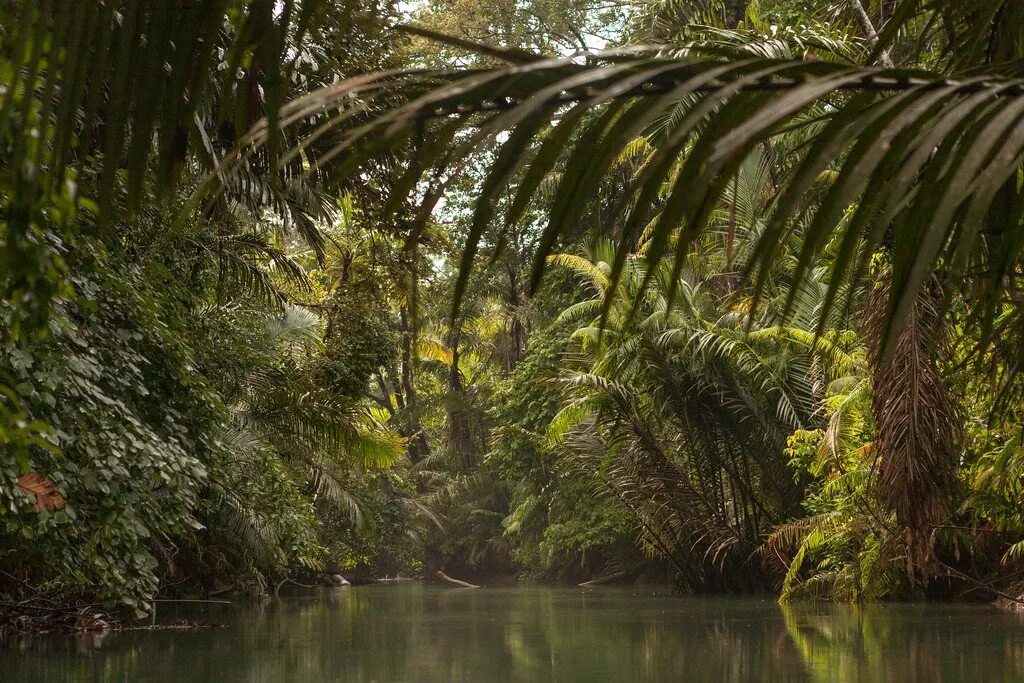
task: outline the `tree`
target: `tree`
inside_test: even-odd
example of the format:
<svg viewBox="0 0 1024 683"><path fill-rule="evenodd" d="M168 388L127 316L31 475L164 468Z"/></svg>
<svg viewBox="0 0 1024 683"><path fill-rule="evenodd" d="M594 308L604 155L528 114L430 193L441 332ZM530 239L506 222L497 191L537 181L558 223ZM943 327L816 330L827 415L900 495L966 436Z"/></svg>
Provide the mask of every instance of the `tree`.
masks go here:
<svg viewBox="0 0 1024 683"><path fill-rule="evenodd" d="M586 61L532 57L516 51L489 50L517 65L508 68L447 74L439 87L436 76L382 75L373 88L401 87L406 100L346 139L346 170L356 168L366 148L356 144L374 135L377 149L402 142L416 126L434 125L447 132L461 123L471 130L452 152L460 159L482 145L498 144L495 161L482 189L463 261L465 273L491 219L495 201L507 191L514 197L503 228L518 221L530 200L554 181L548 220L540 235L529 289L536 292L549 254L574 227L617 160L641 136L652 149L616 205L627 217L618 229L618 252L607 275L612 291L621 283L631 250L646 237L649 262L670 264L668 301L673 304L681 291L674 285L745 159L783 131L810 130L808 144L779 182L778 197L746 265L758 280L752 303L756 308L774 263L787 241L800 240L789 296L796 296L820 254L834 248L824 310L846 305L840 295L865 278L872 257L883 251L891 260L887 298L878 302L876 366L884 367L909 333L930 283L969 279L974 313L983 332L976 356L989 350L996 321L1005 306L1018 307L1004 295L1021 258L1021 162L1024 157L1024 87L1013 64L1023 55L1024 31L1009 16L1020 9L1017 0L992 0L968 7L959 3L904 1L876 36L862 5L849 5L872 47L867 61L899 59L915 69L860 66L822 40L796 40L803 54L778 58L755 41L729 50L722 39L588 57ZM926 462L948 462L955 430L949 426L949 410L936 409L937 459L923 456L935 450L916 442L913 450L881 456L883 464L909 457L905 467L928 469ZM922 538L938 516L902 515L909 534ZM893 501L909 499L906 478L882 477ZM926 486L930 500L940 501L950 478L942 475ZM881 372L877 381L891 384L875 396L896 395L895 377ZM459 164L448 155L442 168L457 169ZM613 297L606 297L602 320L606 320ZM824 188L818 183L824 172L832 179ZM638 291L643 292L653 279L648 274ZM943 309L949 298L928 305ZM879 417L892 413L880 403ZM880 449L897 448L890 438Z"/></svg>

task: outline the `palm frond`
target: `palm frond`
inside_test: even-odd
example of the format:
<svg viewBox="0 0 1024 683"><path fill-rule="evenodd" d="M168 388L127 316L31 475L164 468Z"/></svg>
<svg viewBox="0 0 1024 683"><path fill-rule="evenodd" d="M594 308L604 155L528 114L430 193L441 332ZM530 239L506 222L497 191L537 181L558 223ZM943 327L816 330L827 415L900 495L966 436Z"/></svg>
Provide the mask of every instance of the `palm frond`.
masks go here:
<svg viewBox="0 0 1024 683"><path fill-rule="evenodd" d="M845 64L720 53L693 46L681 57L665 51L632 48L589 56L585 62L567 58L535 61L505 69L443 74L388 74L315 94L282 111L282 121L297 112L322 115L331 126L330 112L361 90L389 91L405 102L342 134L339 143L312 163L313 168L332 171L337 181L357 171L362 161L404 140L416 126L435 117L459 121L478 132L456 151L463 156L504 129L514 129L499 153L508 158L495 166L488 181L487 202L522 173L511 216L516 220L558 158L562 160L562 179L552 199L549 221L540 238L531 286L536 289L548 256L616 159L646 130L688 98L693 102L664 138L648 138L656 150L632 185L629 216L620 232L620 250L627 250L650 219L650 207L667 186L645 253L652 262L667 260L677 276L696 237L705 229L731 177L756 147L810 110L824 111L825 122L783 188L752 255L762 282L778 248L794 228L791 221L823 171L834 168L839 174L816 205L794 276L797 284L808 276L808 266L834 234L842 238L835 265L838 273L858 273L883 239L894 239L897 257L884 334L888 351L928 275L945 263L961 274L978 261L982 225L999 191L1019 170L1024 148L1024 81L1007 70L960 74L852 66ZM957 3L906 1L890 25L902 27L921 13ZM622 273L624 257L618 256L609 276L614 290ZM473 254L483 231L479 222L465 248ZM250 139L256 147L266 143L266 133L256 129ZM843 278L833 278L827 310ZM528 142L539 135L544 141L531 155ZM1014 35L1003 18L993 30ZM979 278L979 287L992 287L991 279ZM558 123L548 130L542 125L544 118ZM850 221L837 219L852 209Z"/></svg>
<svg viewBox="0 0 1024 683"><path fill-rule="evenodd" d="M908 567L914 573L928 575L934 528L944 523L950 512L949 495L956 477L956 446L960 439L960 423L938 367L938 355L941 351L943 326L937 323L937 306L942 294L937 287L918 296L911 317L905 323L891 358L881 355L880 299L884 294L884 286L879 284L868 304L868 330L875 340L874 357L875 377L873 399L877 436L875 444L880 493L885 503L895 514L907 535Z"/></svg>
<svg viewBox="0 0 1024 683"><path fill-rule="evenodd" d="M133 202L140 198L150 154L156 152L159 183L170 184L183 166L192 132L189 123L202 105L212 74L224 58L231 71L249 62L255 54L262 68L246 68L244 77L259 85L269 103L284 101L280 74L286 69L288 40L300 40L321 3L285 1L276 9L264 2L244 0L194 4L168 0L118 0L101 3L81 3L70 0L52 0L42 3L16 4L5 8L5 94L0 104L0 122L41 132L33 146L16 145L6 159L11 168L19 168L32 161L52 188L63 181L65 171L81 153L102 154L104 168L100 206L106 206L113 188L115 171L123 165L132 171L128 178L129 199ZM240 109L254 104L239 98Z"/></svg>

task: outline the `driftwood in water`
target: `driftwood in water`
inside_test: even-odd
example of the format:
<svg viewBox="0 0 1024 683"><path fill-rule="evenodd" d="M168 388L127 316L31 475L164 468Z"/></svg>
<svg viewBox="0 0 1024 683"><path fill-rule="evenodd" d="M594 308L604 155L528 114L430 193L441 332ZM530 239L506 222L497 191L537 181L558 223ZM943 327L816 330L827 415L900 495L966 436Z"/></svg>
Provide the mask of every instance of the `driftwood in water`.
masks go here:
<svg viewBox="0 0 1024 683"><path fill-rule="evenodd" d="M476 585L450 577L441 571L436 571L435 576L442 581L451 585L463 588L480 588L480 586Z"/></svg>
<svg viewBox="0 0 1024 683"><path fill-rule="evenodd" d="M398 576L396 577L387 577L379 578L374 581L377 583L381 583L385 584L390 583L396 583L412 581L415 580L411 577L404 577Z"/></svg>
<svg viewBox="0 0 1024 683"><path fill-rule="evenodd" d="M582 587L602 585L604 584L613 582L628 576L629 572L624 570L600 577L578 584L578 585Z"/></svg>
<svg viewBox="0 0 1024 683"><path fill-rule="evenodd" d="M579 586L584 587L601 585L622 580L629 582L634 582L641 574L657 564L657 560L652 559L640 563L630 568L597 578L578 584Z"/></svg>

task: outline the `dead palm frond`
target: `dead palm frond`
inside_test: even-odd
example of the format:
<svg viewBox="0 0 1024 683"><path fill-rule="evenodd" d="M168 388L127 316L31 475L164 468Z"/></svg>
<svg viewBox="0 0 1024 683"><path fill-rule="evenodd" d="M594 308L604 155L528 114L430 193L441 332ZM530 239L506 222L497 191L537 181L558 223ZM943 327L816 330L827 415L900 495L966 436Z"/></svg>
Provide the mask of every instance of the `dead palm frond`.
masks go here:
<svg viewBox="0 0 1024 683"><path fill-rule="evenodd" d="M874 389L872 397L877 434L874 444L879 490L882 500L894 513L906 536L908 570L925 577L929 570L934 530L946 521L951 511L950 495L955 483L958 464L957 448L961 439L959 421L938 366L944 342L944 327L939 318L938 307L942 296L937 283L919 295L890 356L881 353L882 325L881 301L885 294L884 284L876 287L868 301L866 323L869 339L873 341Z"/></svg>

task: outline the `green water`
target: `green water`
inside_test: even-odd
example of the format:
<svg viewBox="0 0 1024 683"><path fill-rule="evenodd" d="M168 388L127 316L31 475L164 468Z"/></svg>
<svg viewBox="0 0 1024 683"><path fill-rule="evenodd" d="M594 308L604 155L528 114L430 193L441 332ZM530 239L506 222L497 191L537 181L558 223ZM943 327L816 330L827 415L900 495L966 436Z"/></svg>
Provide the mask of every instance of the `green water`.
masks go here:
<svg viewBox="0 0 1024 683"><path fill-rule="evenodd" d="M802 605L782 609L770 599L684 597L653 589L508 588L468 590L406 584L395 586L329 589L309 595L282 598L261 609L223 605L162 607L160 618L199 617L228 626L215 630L127 632L22 638L0 645L0 681L384 681L819 681L1024 681L1024 618L981 606L925 605L870 606Z"/></svg>

